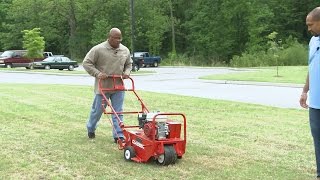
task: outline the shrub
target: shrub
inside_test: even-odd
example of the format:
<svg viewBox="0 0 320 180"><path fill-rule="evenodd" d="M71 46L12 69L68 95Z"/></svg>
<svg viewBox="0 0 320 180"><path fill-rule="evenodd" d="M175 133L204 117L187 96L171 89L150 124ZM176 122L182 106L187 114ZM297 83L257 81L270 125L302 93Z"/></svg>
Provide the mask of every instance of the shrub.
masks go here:
<svg viewBox="0 0 320 180"><path fill-rule="evenodd" d="M301 44L297 43L296 43L291 46L285 49L279 53L279 61L283 63L283 65L287 66L300 65L307 65L308 51L306 47Z"/></svg>
<svg viewBox="0 0 320 180"><path fill-rule="evenodd" d="M287 46L287 48L278 50L275 54L275 52L270 50L266 51L262 51L250 53L245 52L240 56L235 56L231 59L230 64L231 66L236 67L247 67L268 66L272 66L283 65L287 66L300 65L306 65L307 63L307 48L303 45L299 43L296 41L292 42L290 42L290 46Z"/></svg>

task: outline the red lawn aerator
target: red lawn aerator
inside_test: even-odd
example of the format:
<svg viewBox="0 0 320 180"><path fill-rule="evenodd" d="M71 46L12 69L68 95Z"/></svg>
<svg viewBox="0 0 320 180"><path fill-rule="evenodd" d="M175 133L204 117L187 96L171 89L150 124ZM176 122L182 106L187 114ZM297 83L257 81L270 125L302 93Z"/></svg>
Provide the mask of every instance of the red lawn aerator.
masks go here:
<svg viewBox="0 0 320 180"><path fill-rule="evenodd" d="M184 114L180 113L150 113L141 99L136 92L134 86L134 80L130 77L126 80L131 81L131 88L127 89L126 90L122 76L117 75L112 75L107 77L112 78L114 83L113 88L103 88L99 80L99 91L103 96L102 107L104 111L104 114L114 114L116 117L125 137L125 141L118 140L118 145L120 150L124 149L124 156L125 160L139 162L146 162L153 158L159 165L166 165L173 164L184 155L186 147L186 118ZM141 105L141 110L132 112L116 112L109 101L104 94L110 91L132 91L137 98ZM138 125L132 126L127 126L122 123L118 115L121 114L138 114ZM106 111L105 105L108 105L111 110L111 112ZM121 79L121 84L116 84L116 79ZM178 118L178 121L170 119L171 118Z"/></svg>

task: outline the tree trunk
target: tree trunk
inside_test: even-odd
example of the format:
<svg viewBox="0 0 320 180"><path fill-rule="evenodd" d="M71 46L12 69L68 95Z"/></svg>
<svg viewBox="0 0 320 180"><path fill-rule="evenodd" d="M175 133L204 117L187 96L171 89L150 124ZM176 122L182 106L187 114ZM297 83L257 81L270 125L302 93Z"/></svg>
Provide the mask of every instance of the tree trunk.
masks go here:
<svg viewBox="0 0 320 180"><path fill-rule="evenodd" d="M71 59L75 57L76 57L76 49L77 45L76 40L76 33L77 23L75 13L75 4L74 0L69 0L69 7L68 22L70 29L69 46L69 50L71 58Z"/></svg>
<svg viewBox="0 0 320 180"><path fill-rule="evenodd" d="M171 23L172 35L172 55L176 56L174 55L176 55L175 39L175 33L174 22L173 11L172 0L169 0L170 14Z"/></svg>

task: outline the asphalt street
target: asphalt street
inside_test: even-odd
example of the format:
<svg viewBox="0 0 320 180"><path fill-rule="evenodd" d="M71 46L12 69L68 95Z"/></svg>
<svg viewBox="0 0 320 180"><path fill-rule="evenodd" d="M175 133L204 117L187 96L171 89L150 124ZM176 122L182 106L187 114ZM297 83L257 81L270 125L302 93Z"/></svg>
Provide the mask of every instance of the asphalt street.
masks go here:
<svg viewBox="0 0 320 180"><path fill-rule="evenodd" d="M239 73L239 70L230 68L203 68L181 67L159 67L157 68L145 68L141 70L155 71L156 73L132 76L135 82L135 88L138 90L181 95L215 99L249 103L285 108L300 108L299 103L299 99L302 89L302 85L288 84L257 83L247 82L218 81L204 80L198 79L198 77L212 74ZM0 71L0 83L21 83L44 84L58 84L81 85L85 85L92 86L94 78L88 75L53 75L37 73L32 73L10 72ZM76 69L79 71L83 70L81 67Z"/></svg>

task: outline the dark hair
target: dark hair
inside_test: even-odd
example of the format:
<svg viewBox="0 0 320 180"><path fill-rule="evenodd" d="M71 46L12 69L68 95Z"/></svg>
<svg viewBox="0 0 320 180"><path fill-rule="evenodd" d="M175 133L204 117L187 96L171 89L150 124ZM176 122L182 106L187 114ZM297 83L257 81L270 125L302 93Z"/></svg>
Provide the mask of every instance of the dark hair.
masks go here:
<svg viewBox="0 0 320 180"><path fill-rule="evenodd" d="M320 7L317 7L311 11L308 15L309 16L311 16L314 21L320 21Z"/></svg>

